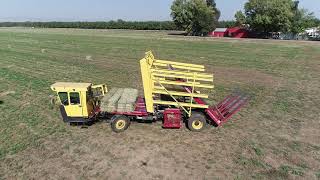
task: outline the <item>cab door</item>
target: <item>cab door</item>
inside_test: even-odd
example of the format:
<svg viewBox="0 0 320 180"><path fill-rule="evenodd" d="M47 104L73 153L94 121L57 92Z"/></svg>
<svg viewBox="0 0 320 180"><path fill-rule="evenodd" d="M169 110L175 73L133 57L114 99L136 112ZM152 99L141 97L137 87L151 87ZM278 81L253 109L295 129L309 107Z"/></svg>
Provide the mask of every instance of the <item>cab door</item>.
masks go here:
<svg viewBox="0 0 320 180"><path fill-rule="evenodd" d="M65 107L66 109L67 115L70 117L83 117L83 107L81 99L81 92L70 92L68 93L69 97L69 105Z"/></svg>
<svg viewBox="0 0 320 180"><path fill-rule="evenodd" d="M81 104L82 103L81 100L80 92L59 92L58 95L65 112L68 117L83 117L83 108Z"/></svg>

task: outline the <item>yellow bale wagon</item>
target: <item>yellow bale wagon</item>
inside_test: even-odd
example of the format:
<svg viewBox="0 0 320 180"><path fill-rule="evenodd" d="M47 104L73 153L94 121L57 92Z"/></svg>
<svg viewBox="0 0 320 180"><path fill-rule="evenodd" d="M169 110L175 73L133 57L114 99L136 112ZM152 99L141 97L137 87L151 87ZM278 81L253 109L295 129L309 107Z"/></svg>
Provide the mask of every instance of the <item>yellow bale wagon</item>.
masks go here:
<svg viewBox="0 0 320 180"><path fill-rule="evenodd" d="M59 82L52 85L51 89L56 92L61 103L60 110L64 121L69 123L76 122L84 123L100 119L107 119L111 124L112 131L121 132L125 130L129 127L131 121L148 122L153 122L161 120L164 128L180 128L184 122L191 131L200 131L205 127L207 123L219 126L228 120L234 114L240 110L248 101L248 96L238 95L231 95L225 98L222 102L215 106L208 106L203 99L208 98L208 94L202 92L214 88L213 81L213 74L205 73L205 67L202 65L183 63L166 60L155 59L151 51L146 53L145 57L140 60L140 65L142 77L144 93L144 97L139 97L134 95L130 95L131 103L134 98L134 103L126 106L123 104L128 96L128 90L111 90L109 93L106 85L97 85L95 86L90 83L67 83ZM108 110L102 108L101 104L112 105ZM125 108L117 108L119 106L124 107L133 107L130 111L126 111ZM111 119L106 118L111 116Z"/></svg>

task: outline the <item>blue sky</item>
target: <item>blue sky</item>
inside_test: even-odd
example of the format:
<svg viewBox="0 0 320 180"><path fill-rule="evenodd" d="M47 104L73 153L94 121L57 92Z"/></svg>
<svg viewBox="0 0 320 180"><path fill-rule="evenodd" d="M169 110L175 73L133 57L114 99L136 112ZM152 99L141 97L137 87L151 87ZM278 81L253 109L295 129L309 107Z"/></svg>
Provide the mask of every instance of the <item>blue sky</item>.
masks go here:
<svg viewBox="0 0 320 180"><path fill-rule="evenodd" d="M127 20L170 20L170 7L173 0L94 0L0 0L0 21L78 21L87 21L110 20L122 19ZM216 0L218 7L222 13L221 20L228 20L233 19L234 14L237 10L242 9L244 4L248 0ZM300 0L300 6L308 9L314 12L316 16L320 18L320 0Z"/></svg>

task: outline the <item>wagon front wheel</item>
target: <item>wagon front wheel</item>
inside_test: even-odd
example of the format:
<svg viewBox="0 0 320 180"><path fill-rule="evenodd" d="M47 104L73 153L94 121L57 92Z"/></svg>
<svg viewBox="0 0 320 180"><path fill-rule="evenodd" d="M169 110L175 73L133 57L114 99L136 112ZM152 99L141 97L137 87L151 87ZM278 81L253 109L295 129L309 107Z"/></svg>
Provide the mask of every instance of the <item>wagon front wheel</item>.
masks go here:
<svg viewBox="0 0 320 180"><path fill-rule="evenodd" d="M130 119L128 117L124 116L114 116L113 118L112 116L111 127L111 128L114 132L119 133L125 131L130 125Z"/></svg>

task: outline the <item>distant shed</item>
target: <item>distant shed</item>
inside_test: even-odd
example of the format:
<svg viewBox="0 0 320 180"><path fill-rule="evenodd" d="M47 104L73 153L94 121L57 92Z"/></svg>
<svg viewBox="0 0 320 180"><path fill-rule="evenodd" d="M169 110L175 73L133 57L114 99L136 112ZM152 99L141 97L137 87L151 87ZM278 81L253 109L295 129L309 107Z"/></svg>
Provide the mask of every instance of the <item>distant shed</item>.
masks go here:
<svg viewBox="0 0 320 180"><path fill-rule="evenodd" d="M216 37L223 37L227 36L227 28L216 28L214 31L209 33L209 36Z"/></svg>
<svg viewBox="0 0 320 180"><path fill-rule="evenodd" d="M249 35L249 31L240 27L234 27L230 28L218 28L214 30L215 31L209 33L209 36L216 37L226 37L243 38L248 38L250 34Z"/></svg>

